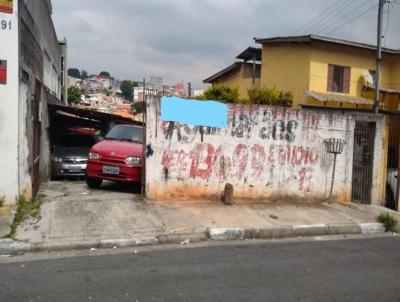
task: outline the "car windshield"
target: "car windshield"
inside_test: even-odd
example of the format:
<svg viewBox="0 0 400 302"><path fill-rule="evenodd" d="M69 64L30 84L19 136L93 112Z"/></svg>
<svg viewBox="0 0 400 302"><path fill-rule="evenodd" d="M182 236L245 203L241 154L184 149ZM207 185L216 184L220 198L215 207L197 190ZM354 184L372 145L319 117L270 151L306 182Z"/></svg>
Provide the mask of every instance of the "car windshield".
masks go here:
<svg viewBox="0 0 400 302"><path fill-rule="evenodd" d="M125 141L134 141L138 142L143 143L143 132L142 128L130 126L123 125L120 125L113 127L106 136L105 138L108 139L120 140Z"/></svg>
<svg viewBox="0 0 400 302"><path fill-rule="evenodd" d="M94 137L89 135L66 135L62 136L57 145L58 145L65 148L73 148L78 147L89 148L93 146L96 142Z"/></svg>

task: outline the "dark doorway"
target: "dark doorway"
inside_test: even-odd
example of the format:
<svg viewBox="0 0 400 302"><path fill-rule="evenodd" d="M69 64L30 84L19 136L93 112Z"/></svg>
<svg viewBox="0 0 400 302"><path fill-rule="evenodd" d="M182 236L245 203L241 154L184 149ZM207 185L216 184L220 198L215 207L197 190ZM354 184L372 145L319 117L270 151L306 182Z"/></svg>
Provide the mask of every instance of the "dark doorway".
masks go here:
<svg viewBox="0 0 400 302"><path fill-rule="evenodd" d="M364 204L371 204L372 171L373 167L373 162L374 142L376 125L375 122L356 122L354 137L353 162L352 191L352 202Z"/></svg>
<svg viewBox="0 0 400 302"><path fill-rule="evenodd" d="M391 117L388 125L388 148L387 169L386 182L385 203L385 207L394 210L398 210L399 186L398 169L399 171L399 156L400 134L400 119Z"/></svg>

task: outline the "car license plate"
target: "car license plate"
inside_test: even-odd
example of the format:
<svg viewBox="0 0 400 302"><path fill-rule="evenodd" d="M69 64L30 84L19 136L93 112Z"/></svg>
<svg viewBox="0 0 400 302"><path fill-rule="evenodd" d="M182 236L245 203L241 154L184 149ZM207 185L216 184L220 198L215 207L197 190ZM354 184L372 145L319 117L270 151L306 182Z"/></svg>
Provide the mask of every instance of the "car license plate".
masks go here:
<svg viewBox="0 0 400 302"><path fill-rule="evenodd" d="M81 168L71 168L67 171L69 171L69 173L80 173L81 172Z"/></svg>
<svg viewBox="0 0 400 302"><path fill-rule="evenodd" d="M103 174L119 175L120 171L119 167L107 166L103 166Z"/></svg>

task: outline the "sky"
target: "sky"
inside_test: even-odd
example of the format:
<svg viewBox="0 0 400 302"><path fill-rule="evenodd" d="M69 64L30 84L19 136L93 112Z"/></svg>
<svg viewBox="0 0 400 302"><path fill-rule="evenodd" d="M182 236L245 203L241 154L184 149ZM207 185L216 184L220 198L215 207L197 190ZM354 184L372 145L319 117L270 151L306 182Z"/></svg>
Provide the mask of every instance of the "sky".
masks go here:
<svg viewBox="0 0 400 302"><path fill-rule="evenodd" d="M248 46L260 46L253 43L253 37L263 38L277 36L305 34L321 34L368 43L376 44L377 0L191 0L53 0L53 19L59 39L66 37L69 45L69 66L87 70L91 75L105 70L118 79L140 80L144 77L159 76L163 78L164 84L175 84L179 82L192 82L194 88L200 88L203 80L234 62L236 56ZM384 43L386 47L400 49L400 0L391 0L395 2L385 9L383 30L385 34Z"/></svg>

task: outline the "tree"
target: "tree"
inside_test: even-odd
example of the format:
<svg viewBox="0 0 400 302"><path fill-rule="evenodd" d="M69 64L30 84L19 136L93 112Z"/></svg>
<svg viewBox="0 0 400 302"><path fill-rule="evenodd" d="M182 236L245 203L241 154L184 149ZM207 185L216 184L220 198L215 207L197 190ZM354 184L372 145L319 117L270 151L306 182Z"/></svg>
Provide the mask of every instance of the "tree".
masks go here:
<svg viewBox="0 0 400 302"><path fill-rule="evenodd" d="M79 69L75 68L69 68L68 71L68 76L76 78L80 78L81 77L81 73L80 73Z"/></svg>
<svg viewBox="0 0 400 302"><path fill-rule="evenodd" d="M205 99L214 100L218 100L223 101L229 103L239 103L239 88L231 88L220 84L216 84L206 90L203 95Z"/></svg>
<svg viewBox="0 0 400 302"><path fill-rule="evenodd" d="M80 77L83 81L83 79L87 79L88 77L88 72L86 70L82 70L80 74Z"/></svg>
<svg viewBox="0 0 400 302"><path fill-rule="evenodd" d="M101 71L103 72L100 72L99 76L103 76L109 79L111 77L110 73L106 71Z"/></svg>
<svg viewBox="0 0 400 302"><path fill-rule="evenodd" d="M136 102L132 104L132 109L137 113L143 113L144 109L144 102Z"/></svg>
<svg viewBox="0 0 400 302"><path fill-rule="evenodd" d="M127 100L129 101L133 101L133 85L131 81L128 81L126 80L121 82L120 88L122 92L123 97Z"/></svg>
<svg viewBox="0 0 400 302"><path fill-rule="evenodd" d="M81 99L82 94L84 94L84 93L83 89L79 89L81 88L74 86L72 86L68 88L68 103L71 104L79 103Z"/></svg>

